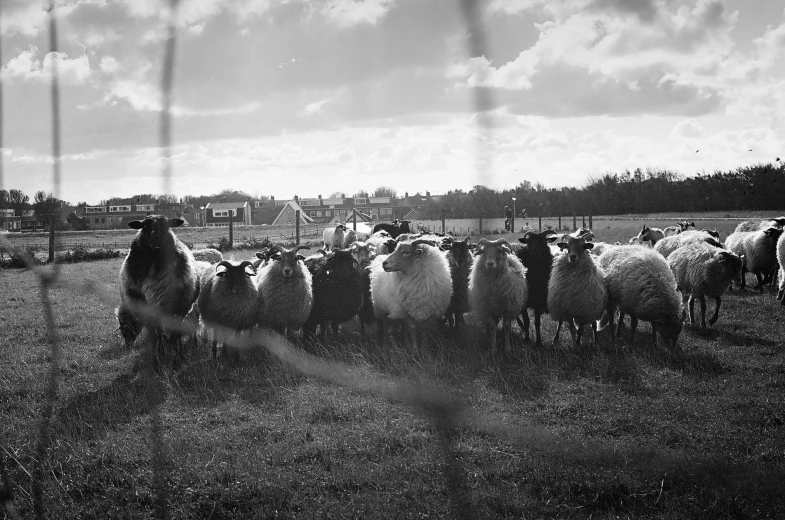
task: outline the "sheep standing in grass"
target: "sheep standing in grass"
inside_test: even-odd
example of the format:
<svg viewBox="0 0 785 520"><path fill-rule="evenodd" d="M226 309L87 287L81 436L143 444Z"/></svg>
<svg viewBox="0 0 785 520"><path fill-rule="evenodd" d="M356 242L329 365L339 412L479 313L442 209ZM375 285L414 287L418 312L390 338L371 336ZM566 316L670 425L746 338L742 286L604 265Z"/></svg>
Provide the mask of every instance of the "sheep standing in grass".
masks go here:
<svg viewBox="0 0 785 520"><path fill-rule="evenodd" d="M323 233L323 248L328 251L334 248L344 248L345 232L347 228L342 224L338 223L334 228L326 228Z"/></svg>
<svg viewBox="0 0 785 520"><path fill-rule="evenodd" d="M503 239L492 241L481 239L478 243L478 247L471 271L469 283L469 294L471 307L485 326L490 335L492 353L496 354L496 331L498 320L502 319L502 330L505 350L509 352L511 348L511 324L520 314L526 304L527 287L523 264L511 251L509 244Z"/></svg>
<svg viewBox="0 0 785 520"><path fill-rule="evenodd" d="M452 282L452 297L446 314L448 323L451 327L457 327L464 323L464 314L470 311L469 296L469 275L473 261L472 254L469 243L468 235L465 239L452 241L449 245L445 246L447 249L445 254L449 264Z"/></svg>
<svg viewBox="0 0 785 520"><path fill-rule="evenodd" d="M778 268L777 255L777 241L784 231L780 228L771 226L757 231L735 232L728 236L725 243L727 249L743 258L741 273L741 289L746 286L745 276L748 271L755 274L758 282L757 286L762 292L765 283L771 283Z"/></svg>
<svg viewBox="0 0 785 520"><path fill-rule="evenodd" d="M412 345L417 346L417 329L420 324L443 317L449 305L452 292L452 283L448 262L434 243L418 239L413 241L400 243L392 254L385 256L377 256L371 264L370 280L374 315L380 320L378 332L381 339L384 335L385 320L405 320Z"/></svg>
<svg viewBox="0 0 785 520"><path fill-rule="evenodd" d="M771 227L782 228L785 224L785 217L776 217L776 218L760 220L751 220L743 221L736 226L734 232L745 232L762 230Z"/></svg>
<svg viewBox="0 0 785 520"><path fill-rule="evenodd" d="M779 267L779 284L778 288L777 299L780 300L782 305L785 305L785 237L785 233L782 233L777 242L777 256Z"/></svg>
<svg viewBox="0 0 785 520"><path fill-rule="evenodd" d="M666 237L658 241L654 246L654 250L661 254L666 260L672 252L686 244L694 242L704 242L717 247L721 247L721 245L715 236L706 231L688 230L672 236Z"/></svg>
<svg viewBox="0 0 785 520"><path fill-rule="evenodd" d="M580 344L584 324L591 324L596 344L598 341L596 320L600 319L607 306L608 298L604 277L588 251L594 245L581 238L570 237L556 244L566 252L554 258L548 289L548 309L553 319L559 323L554 339L554 344L558 343L562 321L567 321L576 347Z"/></svg>
<svg viewBox="0 0 785 520"><path fill-rule="evenodd" d="M608 294L608 317L612 335L618 338L625 314L629 314L631 319L630 343L634 343L638 320L651 321L654 343L658 332L671 347L675 347L682 328L681 299L676 289L676 281L673 273L662 255L649 248L641 246L612 247L599 256L598 263L604 273ZM618 328L614 333L614 316L617 309L619 313Z"/></svg>
<svg viewBox="0 0 785 520"><path fill-rule="evenodd" d="M740 257L733 253L700 241L689 243L677 249L668 257L667 262L675 277L678 290L682 292L683 298L689 298L689 310L690 322L694 323L694 300L699 298L701 305L701 327L706 328L706 307L705 296L713 297L716 302L714 313L708 323L713 325L717 321L721 302L721 297L731 284L734 279L740 275L742 267L742 261Z"/></svg>
<svg viewBox="0 0 785 520"><path fill-rule="evenodd" d="M149 215L143 219L129 222L129 227L139 230L131 245L130 250L120 269L119 277L121 292L121 302L116 312L122 334L127 346L132 345L142 328L141 322L147 321L156 343L157 357L163 356L167 343L172 342L175 352L175 361L179 362L182 356L179 332L173 333L159 320L148 318L143 320L137 307L145 304L151 306L160 317L185 317L198 294L199 280L192 252L175 235L170 228L181 226L184 221L180 219L169 219L160 215Z"/></svg>
<svg viewBox="0 0 785 520"><path fill-rule="evenodd" d="M340 323L350 320L357 314L363 299L361 274L350 251L336 249L327 255L324 262L316 265L311 272L312 278L313 304L309 317L304 326L304 331L315 336L316 326L320 327L319 336L323 342L328 324L332 326L333 334L337 336Z"/></svg>
<svg viewBox="0 0 785 520"><path fill-rule="evenodd" d="M260 316L259 309L259 291L253 278L256 273L253 269L252 262L248 260L235 263L223 259L202 280L199 295L191 311L206 327L219 326L229 328L237 332L252 329L258 322ZM213 338L212 345L212 352L213 358L217 358L217 341Z"/></svg>
<svg viewBox="0 0 785 520"><path fill-rule="evenodd" d="M291 249L286 249L279 245L272 246L273 254L268 263L258 272L256 280L261 302L260 314L261 314L260 324L271 327L279 332L287 331L292 332L301 328L309 317L313 303L312 278L310 273L303 263L304 257L296 253L300 250L309 248L300 244Z"/></svg>
<svg viewBox="0 0 785 520"><path fill-rule="evenodd" d="M527 282L528 297L526 305L522 310L523 323L521 327L524 332L524 341L529 342L529 320L528 309L532 309L534 314L535 336L535 342L538 346L542 345L541 332L541 315L547 311L548 285L553 259L553 255L549 246L549 238L556 233L552 230L547 230L539 233L532 231L527 232L518 240L524 245L516 253L526 269L525 277Z"/></svg>
<svg viewBox="0 0 785 520"><path fill-rule="evenodd" d="M657 242L665 237L663 230L659 228L650 228L644 224L638 236L641 241L648 241L654 246Z"/></svg>

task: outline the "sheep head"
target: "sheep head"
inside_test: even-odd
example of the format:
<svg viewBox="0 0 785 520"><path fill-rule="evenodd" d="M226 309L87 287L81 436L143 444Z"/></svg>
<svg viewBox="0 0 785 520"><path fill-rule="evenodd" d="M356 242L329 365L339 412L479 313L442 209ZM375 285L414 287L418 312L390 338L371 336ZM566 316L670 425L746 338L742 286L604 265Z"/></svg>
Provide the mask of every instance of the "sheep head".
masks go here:
<svg viewBox="0 0 785 520"><path fill-rule="evenodd" d="M280 264L281 272L284 278L291 279L297 271L297 264L299 260L303 259L302 255L297 255L297 252L302 249L310 249L308 246L298 245L291 249L287 249L279 245L275 245L271 248L274 251L271 260Z"/></svg>
<svg viewBox="0 0 785 520"><path fill-rule="evenodd" d="M586 251L593 248L594 244L590 242L586 242L582 236L578 237L568 236L565 240L557 243L557 246L562 250L566 250L568 254L567 255L568 262L573 263L579 261Z"/></svg>
<svg viewBox="0 0 785 520"><path fill-rule="evenodd" d="M464 261L468 261L471 257L471 251L469 242L470 238L469 235L462 240L454 240L450 243L443 246L449 252L448 255L453 258L456 263L460 264Z"/></svg>
<svg viewBox="0 0 785 520"><path fill-rule="evenodd" d="M368 264L371 258L371 253L375 252L375 247L362 241L358 241L352 243L349 250L354 258L358 265L364 265Z"/></svg>
<svg viewBox="0 0 785 520"><path fill-rule="evenodd" d="M475 256L483 256L483 263L486 269L493 270L501 266L506 264L507 255L511 252L510 244L504 239L499 239L492 241L485 239L481 239L478 243L478 248L475 252Z"/></svg>
<svg viewBox="0 0 785 520"><path fill-rule="evenodd" d="M399 243L394 251L383 261L382 266L385 272L399 271L405 274L413 268L418 259L423 258L428 252L427 247L423 246L437 247L435 243L431 241L421 239L417 239L411 242Z"/></svg>
<svg viewBox="0 0 785 520"><path fill-rule="evenodd" d="M139 230L137 237L139 245L146 249L159 250L166 240L170 235L170 228L180 226L185 222L178 218L168 219L162 215L148 215L142 220L135 220L128 223L130 228Z"/></svg>

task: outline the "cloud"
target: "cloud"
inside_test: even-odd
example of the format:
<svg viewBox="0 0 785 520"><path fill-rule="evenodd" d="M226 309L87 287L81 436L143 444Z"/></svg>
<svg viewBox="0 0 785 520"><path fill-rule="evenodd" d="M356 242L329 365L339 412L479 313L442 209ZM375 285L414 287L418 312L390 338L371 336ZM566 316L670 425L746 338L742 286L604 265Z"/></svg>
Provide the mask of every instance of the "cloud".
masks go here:
<svg viewBox="0 0 785 520"><path fill-rule="evenodd" d="M44 57L43 62L38 58L38 50L36 46L31 46L10 60L2 70L5 77L12 78L20 78L27 81L37 81L42 82L51 80L52 64L55 57L59 80L62 84L71 85L83 84L89 79L92 73L87 55L83 54L77 58L71 59L63 52L49 53Z"/></svg>
<svg viewBox="0 0 785 520"><path fill-rule="evenodd" d="M306 117L314 114L320 112L324 104L328 103L331 100L327 99L313 102L306 105L301 112L301 116Z"/></svg>
<svg viewBox="0 0 785 520"><path fill-rule="evenodd" d="M396 0L323 0L310 3L311 8L336 25L346 27L364 23L374 25L394 6Z"/></svg>
<svg viewBox="0 0 785 520"><path fill-rule="evenodd" d="M677 123L669 134L669 138L677 140L688 139L699 139L705 137L706 131L704 127L690 119Z"/></svg>

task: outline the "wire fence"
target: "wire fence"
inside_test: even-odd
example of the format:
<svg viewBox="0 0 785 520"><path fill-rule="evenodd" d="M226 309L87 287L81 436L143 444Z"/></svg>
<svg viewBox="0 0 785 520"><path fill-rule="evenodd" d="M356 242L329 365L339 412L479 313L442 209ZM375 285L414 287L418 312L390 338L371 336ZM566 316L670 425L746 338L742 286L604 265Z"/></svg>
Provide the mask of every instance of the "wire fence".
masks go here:
<svg viewBox="0 0 785 520"><path fill-rule="evenodd" d="M475 518L465 471L456 441L460 428L470 428L517 443L522 449L556 455L567 461L607 463L666 471L696 462L682 456L657 453L647 449L632 449L622 453L598 445L592 446L559 438L543 428L522 425L519 420L514 427L500 418L471 409L458 391L383 374L366 367L326 360L295 348L283 337L264 328L249 335L240 335L228 329L215 327L217 341L240 348L264 348L283 363L304 375L404 404L433 425L442 458L451 515L456 518ZM16 491L31 499L36 519L46 517L44 487L47 477L46 471L51 445L51 418L58 399L60 356L57 322L50 295L51 289L56 286L77 293L94 295L109 305L114 305L117 297L108 287L96 281L80 284L59 278L58 263L41 267L28 256L28 266L39 281L41 304L47 331L46 339L50 355L50 368L37 436L33 469L31 476L32 493L12 485L6 467L7 458L12 456L5 439L0 439L0 499L7 517L14 520L20 518L14 503ZM165 441L160 412L165 390L161 374L155 368L154 341L149 338L144 353L145 395L150 413L149 452L154 494L154 515L162 520L169 517L170 490L167 483L171 456ZM171 0L162 81L163 105L161 113L160 140L164 165L161 175L164 193L170 193L172 175L170 106L177 35L175 26L178 0ZM54 167L54 194L60 196L60 158L59 88L57 81L57 19L53 0L49 7L50 50L52 59L52 144ZM163 322L168 329L189 335L196 334L195 328L175 316L159 316L152 307L140 304L131 309L149 327ZM470 49L472 56L484 55L482 33L476 0L461 0L461 8L470 31ZM485 112L493 105L485 90L477 88L476 111ZM0 235L0 246L12 251L16 247L4 236ZM707 481L715 477L707 466L705 472ZM2 158L0 154L0 184L3 180ZM0 149L2 149L2 125L0 121ZM691 468L696 473L699 463ZM0 101L3 86L0 80Z"/></svg>

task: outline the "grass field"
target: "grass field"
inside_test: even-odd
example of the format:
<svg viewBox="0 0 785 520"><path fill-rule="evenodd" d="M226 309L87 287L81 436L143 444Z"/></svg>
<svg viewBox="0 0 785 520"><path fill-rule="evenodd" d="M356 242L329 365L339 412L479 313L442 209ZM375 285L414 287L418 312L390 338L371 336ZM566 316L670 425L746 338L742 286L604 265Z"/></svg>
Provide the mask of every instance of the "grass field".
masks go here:
<svg viewBox="0 0 785 520"><path fill-rule="evenodd" d="M462 423L446 451L433 420L408 404L353 385L334 385L322 377L306 376L263 350L244 353L242 363L210 362L206 347L180 372L165 374L165 400L161 407L167 462L168 501L172 518L444 518L463 512L467 518L785 518L785 348L783 341L785 311L771 294L749 290L726 295L718 323L708 331L686 325L678 349L670 352L651 344L649 324L642 324L635 346L623 341L614 346L605 335L599 347L570 348L564 336L560 347L524 345L519 330L514 326L515 351L494 361L484 336L471 324L458 338L435 339L421 352L361 339L353 322L343 329L341 337L324 345L298 345L321 358L353 367L352 373L373 373L440 389L482 420ZM62 354L59 392L43 491L49 518L148 518L155 507L149 447L150 413L139 365L140 349L126 350L116 329L113 306L88 292L55 288L53 298ZM50 359L36 278L28 271L0 271L0 440L19 511L32 517L31 473ZM62 266L62 279L74 284L93 279L114 292L120 259ZM602 219L594 219L598 240L614 241L613 233L632 237L640 222L625 222L603 234ZM543 318L544 338L552 337L556 325ZM237 251L236 258L250 257L252 251Z"/></svg>

